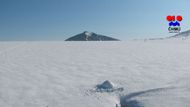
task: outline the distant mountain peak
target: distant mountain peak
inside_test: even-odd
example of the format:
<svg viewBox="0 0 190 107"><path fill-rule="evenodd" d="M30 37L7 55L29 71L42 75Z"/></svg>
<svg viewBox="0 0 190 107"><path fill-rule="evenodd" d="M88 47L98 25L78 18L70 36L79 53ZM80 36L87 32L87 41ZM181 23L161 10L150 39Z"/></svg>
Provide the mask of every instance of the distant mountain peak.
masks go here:
<svg viewBox="0 0 190 107"><path fill-rule="evenodd" d="M181 32L173 36L169 37L170 38L182 38L180 37L184 38L183 37L187 38L185 37L190 37L190 30L186 30L188 31Z"/></svg>
<svg viewBox="0 0 190 107"><path fill-rule="evenodd" d="M119 40L114 38L102 35L87 31L84 31L84 32L71 37L65 40L68 41L119 41Z"/></svg>

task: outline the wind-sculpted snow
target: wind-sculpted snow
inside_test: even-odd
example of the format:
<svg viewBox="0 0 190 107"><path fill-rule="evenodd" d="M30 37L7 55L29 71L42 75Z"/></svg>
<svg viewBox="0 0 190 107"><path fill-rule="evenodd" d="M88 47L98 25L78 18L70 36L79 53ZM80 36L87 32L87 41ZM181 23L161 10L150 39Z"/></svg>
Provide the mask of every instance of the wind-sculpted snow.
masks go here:
<svg viewBox="0 0 190 107"><path fill-rule="evenodd" d="M128 94L129 95L120 96L120 103L121 107L144 107L144 106L140 101L136 100L135 100L132 98L138 97L144 95L148 96L146 95L150 94L148 95L153 94L155 94L162 91L162 92L166 92L165 91L170 89L174 89L174 87L165 87L163 88L159 88L151 89L143 91L135 92Z"/></svg>
<svg viewBox="0 0 190 107"><path fill-rule="evenodd" d="M148 41L108 42L0 42L0 107L77 107L115 107L117 103L120 106L120 101L125 100L127 105L133 107L190 107L190 78L190 68L189 64L190 60L190 40L156 40L152 41L146 40ZM105 92L100 92L92 91L96 85L101 83L106 80L109 80L118 86L123 88L123 91Z"/></svg>

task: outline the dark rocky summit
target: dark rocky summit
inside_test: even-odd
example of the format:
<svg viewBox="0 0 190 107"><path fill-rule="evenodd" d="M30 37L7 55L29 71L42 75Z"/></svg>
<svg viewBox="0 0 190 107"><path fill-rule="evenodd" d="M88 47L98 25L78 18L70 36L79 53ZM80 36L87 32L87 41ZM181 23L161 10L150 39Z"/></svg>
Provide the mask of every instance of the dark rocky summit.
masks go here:
<svg viewBox="0 0 190 107"><path fill-rule="evenodd" d="M119 40L114 38L102 35L91 32L85 31L83 33L79 34L76 35L65 40L66 41L119 41Z"/></svg>

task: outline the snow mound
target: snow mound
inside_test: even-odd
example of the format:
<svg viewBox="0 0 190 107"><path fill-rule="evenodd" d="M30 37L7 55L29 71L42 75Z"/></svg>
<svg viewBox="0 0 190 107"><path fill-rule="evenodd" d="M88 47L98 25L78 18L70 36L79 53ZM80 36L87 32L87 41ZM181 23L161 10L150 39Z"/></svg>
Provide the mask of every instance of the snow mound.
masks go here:
<svg viewBox="0 0 190 107"><path fill-rule="evenodd" d="M103 84L98 85L98 88L103 89L113 89L114 88L114 84L107 80L102 83Z"/></svg>
<svg viewBox="0 0 190 107"><path fill-rule="evenodd" d="M119 91L123 91L124 89L123 88L119 88L117 87L111 82L107 80L102 83L103 84L98 84L96 87L96 91L101 92L110 92Z"/></svg>

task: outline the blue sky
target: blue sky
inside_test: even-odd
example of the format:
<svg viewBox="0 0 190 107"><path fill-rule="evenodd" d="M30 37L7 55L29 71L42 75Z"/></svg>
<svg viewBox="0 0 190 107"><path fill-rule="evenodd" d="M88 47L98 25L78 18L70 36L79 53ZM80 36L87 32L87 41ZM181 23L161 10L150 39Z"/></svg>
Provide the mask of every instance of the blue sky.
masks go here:
<svg viewBox="0 0 190 107"><path fill-rule="evenodd" d="M84 31L90 31L101 34L114 37L123 40L132 39L130 38L166 37L172 35L167 32L168 23L165 19L167 15L182 15L184 19L181 23L182 32L183 31L190 29L190 5L189 7L190 1L188 0L0 0L0 40L63 40L69 37Z"/></svg>

